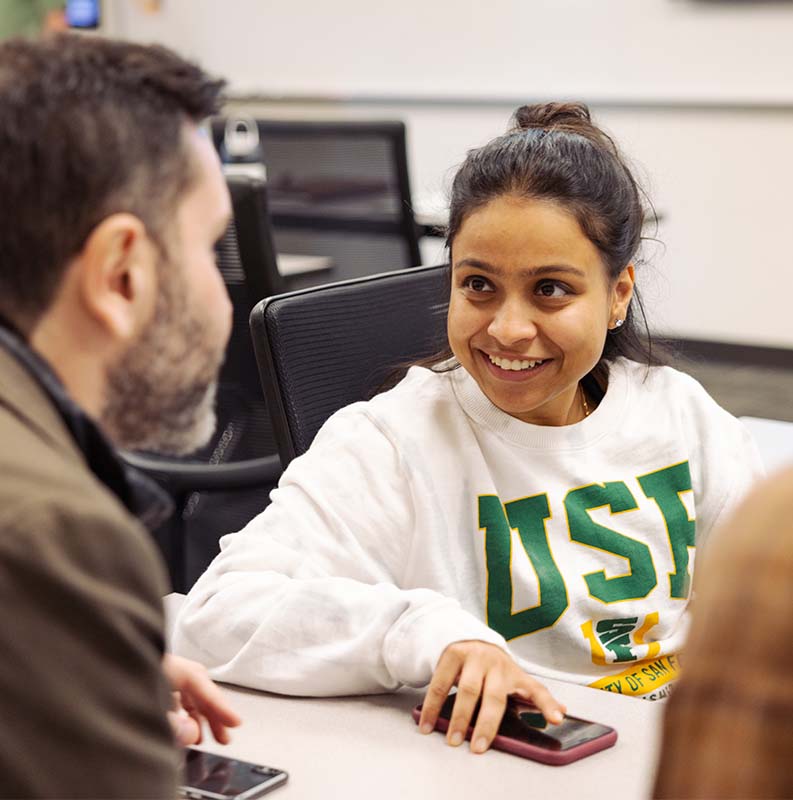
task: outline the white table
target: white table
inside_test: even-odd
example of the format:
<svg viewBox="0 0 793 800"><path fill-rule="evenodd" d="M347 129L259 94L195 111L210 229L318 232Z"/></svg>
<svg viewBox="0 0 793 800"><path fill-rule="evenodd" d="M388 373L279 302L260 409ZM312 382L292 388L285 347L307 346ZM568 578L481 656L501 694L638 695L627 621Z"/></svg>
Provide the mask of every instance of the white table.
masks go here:
<svg viewBox="0 0 793 800"><path fill-rule="evenodd" d="M653 780L663 705L555 681L544 682L571 714L614 726L620 737L615 747L564 767L548 766L492 750L482 756L470 753L467 742L458 748L448 747L442 734L421 735L409 712L422 698L422 692L406 690L390 695L331 698L297 698L227 687L231 701L245 722L233 734L232 744L223 747L208 739L200 747L250 761L280 767L290 773L289 781L273 798L353 798L385 800L410 800L417 798L476 800L498 797L508 800L567 798L574 800L608 797L615 793L626 800L649 796ZM166 598L166 609L174 610L182 598L172 595Z"/></svg>
<svg viewBox="0 0 793 800"><path fill-rule="evenodd" d="M755 439L767 470L770 473L786 465L793 464L793 422L783 421L745 416L740 418Z"/></svg>

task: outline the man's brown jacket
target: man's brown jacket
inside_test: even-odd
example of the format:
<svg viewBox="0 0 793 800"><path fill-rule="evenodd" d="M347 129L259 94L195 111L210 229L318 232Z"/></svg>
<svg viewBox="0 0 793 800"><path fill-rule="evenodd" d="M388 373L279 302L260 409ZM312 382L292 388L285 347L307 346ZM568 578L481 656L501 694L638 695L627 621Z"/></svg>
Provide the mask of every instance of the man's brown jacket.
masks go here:
<svg viewBox="0 0 793 800"><path fill-rule="evenodd" d="M63 395L49 391L58 379L3 328L0 340L0 797L163 798L175 796L177 756L165 714L170 694L161 670L163 643L162 595L166 590L165 574L150 536L122 502L129 490L118 462L92 423Z"/></svg>

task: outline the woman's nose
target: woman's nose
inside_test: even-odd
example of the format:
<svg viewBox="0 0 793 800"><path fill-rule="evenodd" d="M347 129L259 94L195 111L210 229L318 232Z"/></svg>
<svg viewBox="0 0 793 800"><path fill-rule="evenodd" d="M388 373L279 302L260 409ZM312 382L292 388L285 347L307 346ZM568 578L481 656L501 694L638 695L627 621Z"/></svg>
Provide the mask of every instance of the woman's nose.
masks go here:
<svg viewBox="0 0 793 800"><path fill-rule="evenodd" d="M487 329L489 334L503 346L511 346L521 341L534 339L537 335L537 327L532 317L532 309L523 303L507 301L499 306Z"/></svg>

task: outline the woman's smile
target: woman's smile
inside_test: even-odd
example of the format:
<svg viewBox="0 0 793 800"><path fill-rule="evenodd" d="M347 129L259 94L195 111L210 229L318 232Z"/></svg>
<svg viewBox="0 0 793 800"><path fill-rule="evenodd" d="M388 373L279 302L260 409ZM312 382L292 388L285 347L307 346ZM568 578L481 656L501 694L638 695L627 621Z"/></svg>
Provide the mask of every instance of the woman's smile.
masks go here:
<svg viewBox="0 0 793 800"><path fill-rule="evenodd" d="M496 379L513 382L517 382L534 379L549 366L553 359L540 359L512 357L501 357L479 350L479 354L485 361L490 372Z"/></svg>

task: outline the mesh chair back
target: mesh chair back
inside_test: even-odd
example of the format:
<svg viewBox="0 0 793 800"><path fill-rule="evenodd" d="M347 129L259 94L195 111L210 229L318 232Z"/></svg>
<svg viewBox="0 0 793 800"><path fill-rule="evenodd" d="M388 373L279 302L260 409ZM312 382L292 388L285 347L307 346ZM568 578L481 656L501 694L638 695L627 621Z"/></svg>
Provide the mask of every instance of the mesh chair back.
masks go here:
<svg viewBox="0 0 793 800"><path fill-rule="evenodd" d="M235 234L235 239L229 241L229 247L222 246L219 250L219 267L223 275L229 279L227 285L239 279L245 283L248 294L254 305L261 299L284 291L283 279L278 271L266 183L263 179L241 175L227 175L226 180L232 200L233 218L230 228Z"/></svg>
<svg viewBox="0 0 793 800"><path fill-rule="evenodd" d="M276 453L277 449L270 417L261 389L248 321L251 310L262 297L277 293L281 288L267 212L265 185L263 181L244 176L227 176L232 201L234 217L217 248L217 262L233 306L232 330L219 377L216 405L217 425L211 441L190 459L210 464L224 464L258 458ZM266 506L270 487L247 490L193 492L188 498L182 512L185 528L186 579L188 587L217 553L219 536L242 527Z"/></svg>
<svg viewBox="0 0 793 800"><path fill-rule="evenodd" d="M420 263L417 228L413 216L408 172L405 125L397 121L370 122L350 121L338 122L258 120L260 142L267 171L268 192L277 252L330 256L336 268L335 279L372 274L374 264L388 264L409 267ZM225 119L213 122L214 140L219 148L225 131Z"/></svg>
<svg viewBox="0 0 793 800"><path fill-rule="evenodd" d="M324 421L339 408L371 396L396 369L411 362L440 352L446 345L446 317L449 295L447 266L415 268L322 286L267 299L257 305L250 318L253 342L283 466L307 450Z"/></svg>
<svg viewBox="0 0 793 800"><path fill-rule="evenodd" d="M217 262L232 303L233 311L232 329L219 379L217 406L218 424L214 440L201 454L211 463L245 460L276 452L270 419L262 393L248 323L251 310L259 300L282 290L267 213L266 187L263 181L243 176L228 176L227 180L232 200L234 217L217 248Z"/></svg>

